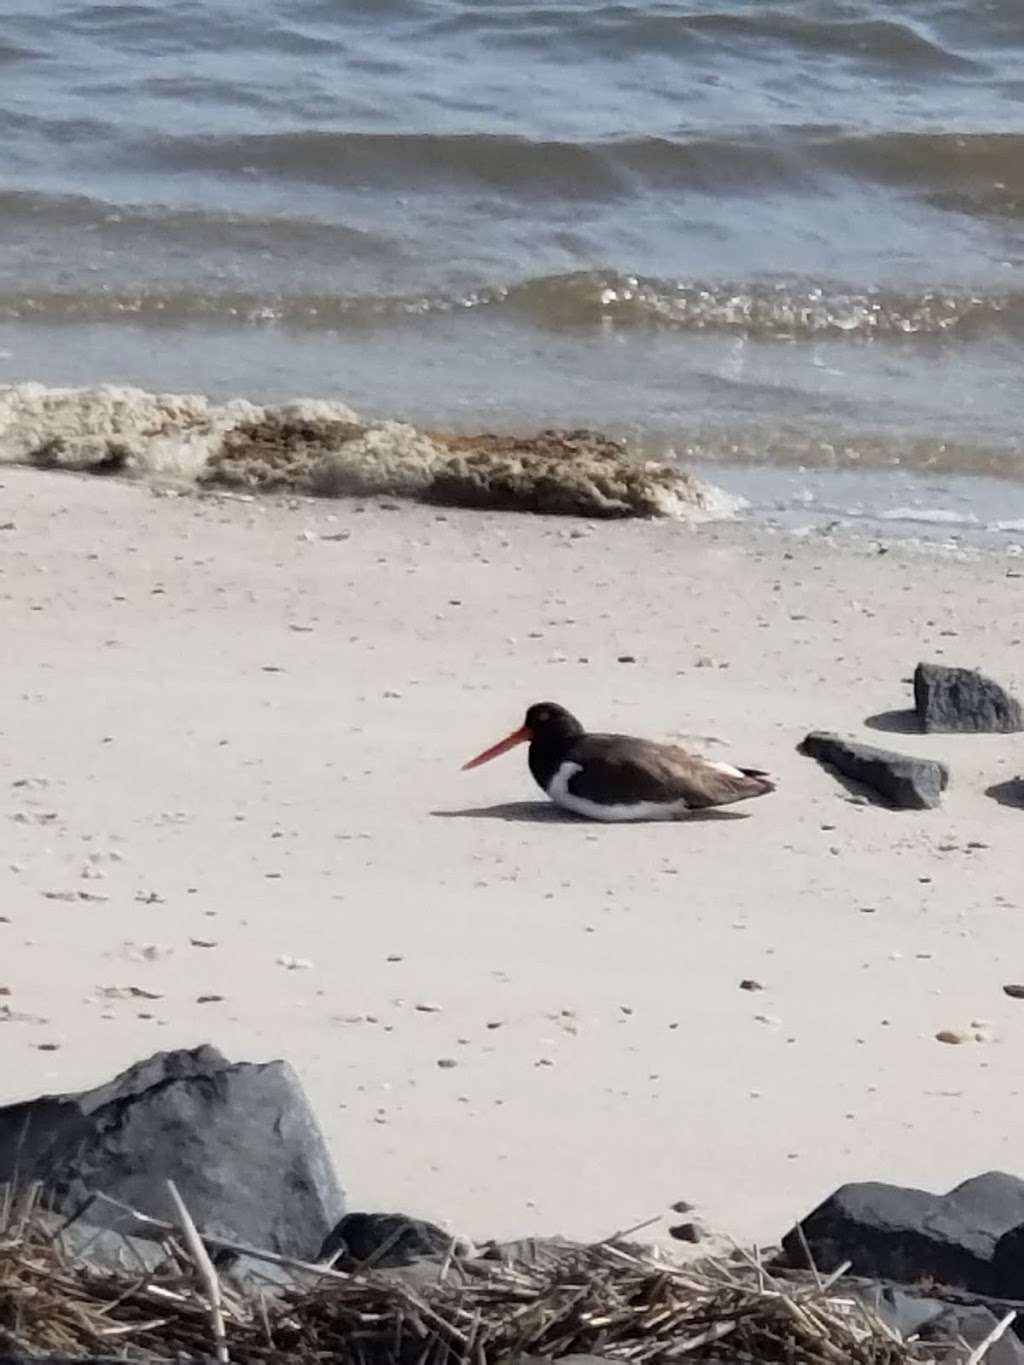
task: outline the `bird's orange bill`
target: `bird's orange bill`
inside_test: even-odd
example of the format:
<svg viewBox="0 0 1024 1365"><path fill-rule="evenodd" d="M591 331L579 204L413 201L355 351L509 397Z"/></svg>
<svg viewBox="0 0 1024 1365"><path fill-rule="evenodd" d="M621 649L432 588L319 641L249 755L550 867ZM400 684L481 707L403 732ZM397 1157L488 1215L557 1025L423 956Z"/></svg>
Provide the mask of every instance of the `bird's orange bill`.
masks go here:
<svg viewBox="0 0 1024 1365"><path fill-rule="evenodd" d="M462 770L468 770L481 765L499 756L520 744L531 741L532 736L531 732L527 727L523 726L492 746L486 749L462 765Z"/></svg>

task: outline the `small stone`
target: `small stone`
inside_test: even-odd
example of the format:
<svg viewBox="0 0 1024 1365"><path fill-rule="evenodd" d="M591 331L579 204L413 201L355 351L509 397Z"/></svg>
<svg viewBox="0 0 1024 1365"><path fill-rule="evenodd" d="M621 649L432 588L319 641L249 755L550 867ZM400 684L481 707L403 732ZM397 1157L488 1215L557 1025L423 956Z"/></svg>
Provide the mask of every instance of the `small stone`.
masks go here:
<svg viewBox="0 0 1024 1365"><path fill-rule="evenodd" d="M457 1061L453 1058L443 1057L438 1059L436 1065L442 1069L454 1069L457 1065Z"/></svg>
<svg viewBox="0 0 1024 1365"><path fill-rule="evenodd" d="M307 970L312 968L314 964L310 961L306 959L294 957L287 954L283 954L276 959L277 964L288 970Z"/></svg>
<svg viewBox="0 0 1024 1365"><path fill-rule="evenodd" d="M1008 984L1003 986L1003 990L1006 995L1015 999L1024 999L1024 985L1020 984Z"/></svg>
<svg viewBox="0 0 1024 1365"><path fill-rule="evenodd" d="M439 1003L431 1001L416 1003L415 1008L417 1012L428 1013L437 1013L442 1012L442 1007Z"/></svg>
<svg viewBox="0 0 1024 1365"><path fill-rule="evenodd" d="M675 1225L669 1228L669 1235L677 1240L693 1244L699 1243L702 1237L702 1231L695 1222L691 1221Z"/></svg>
<svg viewBox="0 0 1024 1365"><path fill-rule="evenodd" d="M681 1199L674 1202L671 1206L672 1211L681 1214L686 1214L692 1212L695 1206L687 1200Z"/></svg>
<svg viewBox="0 0 1024 1365"><path fill-rule="evenodd" d="M98 993L100 997L111 999L136 998L155 1000L162 998L161 993L150 991L146 989L132 985L125 986L114 986L100 987Z"/></svg>
<svg viewBox="0 0 1024 1365"><path fill-rule="evenodd" d="M758 981L753 979L746 978L741 980L739 988L744 991L753 992L764 990L764 986Z"/></svg>
<svg viewBox="0 0 1024 1365"><path fill-rule="evenodd" d="M200 1004L219 1003L225 1001L225 996L218 994L207 994L196 997L196 1003Z"/></svg>
<svg viewBox="0 0 1024 1365"><path fill-rule="evenodd" d="M624 654L617 657L617 662L624 664L632 664L636 663L636 657L630 654Z"/></svg>
<svg viewBox="0 0 1024 1365"><path fill-rule="evenodd" d="M189 941L191 946L206 949L218 947L218 942L214 940L195 937L191 937Z"/></svg>

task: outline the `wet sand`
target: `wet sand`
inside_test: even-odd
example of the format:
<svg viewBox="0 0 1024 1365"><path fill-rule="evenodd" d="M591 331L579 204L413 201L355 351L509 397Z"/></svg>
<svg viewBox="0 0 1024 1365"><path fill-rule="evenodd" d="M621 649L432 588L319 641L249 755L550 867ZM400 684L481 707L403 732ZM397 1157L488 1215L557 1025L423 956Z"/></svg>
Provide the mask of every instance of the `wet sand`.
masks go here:
<svg viewBox="0 0 1024 1365"><path fill-rule="evenodd" d="M1022 564L1004 555L945 556L906 545L776 536L738 525L607 524L396 505L174 497L119 483L9 468L0 488L4 660L0 764L7 844L0 872L0 1101L97 1082L149 1051L210 1041L240 1060L286 1056L298 1069L324 1124L353 1208L403 1208L477 1236L556 1232L591 1238L669 1211L680 1198L740 1238L772 1239L838 1182L865 1177L940 1187L992 1166L1019 1172L1021 1004L1001 988L1024 978L1019 849L1024 813L984 794L1024 770L1024 739L877 733L863 720L908 705L906 680L920 657L981 667L1021 693ZM517 723L527 702L558 699L591 725L696 741L714 756L775 771L780 792L722 817L672 825L601 827L556 817L533 787L521 754L464 775L459 762ZM835 728L951 762L952 780L941 811L902 814L862 804L795 747L809 728ZM987 1020L997 1041L946 1047L933 1035Z"/></svg>

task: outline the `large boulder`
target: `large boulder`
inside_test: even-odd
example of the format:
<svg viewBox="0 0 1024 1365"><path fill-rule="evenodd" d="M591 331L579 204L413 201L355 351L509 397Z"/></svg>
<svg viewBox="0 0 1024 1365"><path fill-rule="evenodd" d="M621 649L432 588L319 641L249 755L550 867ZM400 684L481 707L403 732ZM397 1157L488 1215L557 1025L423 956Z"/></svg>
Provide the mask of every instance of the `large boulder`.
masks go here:
<svg viewBox="0 0 1024 1365"><path fill-rule="evenodd" d="M913 680L915 709L923 730L929 732L1007 733L1024 730L1024 712L1019 702L1008 694L999 684L975 671L936 664L918 663Z"/></svg>
<svg viewBox="0 0 1024 1365"><path fill-rule="evenodd" d="M926 1281L983 1294L994 1293L994 1254L1000 1237L1024 1221L1024 1181L1004 1173L992 1172L967 1180L945 1195L874 1182L847 1184L836 1191L783 1238L783 1260L792 1267L806 1267L805 1240L815 1267L827 1273L849 1260L853 1275L891 1279L910 1284Z"/></svg>
<svg viewBox="0 0 1024 1365"><path fill-rule="evenodd" d="M900 809L932 809L940 804L942 792L948 784L949 773L945 765L937 761L911 756L846 739L832 733L819 731L809 733L799 747L801 752L832 768L844 777L869 788L891 806Z"/></svg>
<svg viewBox="0 0 1024 1365"><path fill-rule="evenodd" d="M300 1258L311 1258L344 1211L343 1197L320 1131L294 1071L284 1062L230 1064L216 1049L206 1046L193 1050L156 1054L92 1091L41 1098L0 1108L0 1181L41 1181L57 1213L76 1213L92 1194L103 1193L151 1217L174 1221L165 1181L173 1180L201 1233ZM155 1235L151 1227L97 1198L87 1210L88 1223L143 1237Z"/></svg>

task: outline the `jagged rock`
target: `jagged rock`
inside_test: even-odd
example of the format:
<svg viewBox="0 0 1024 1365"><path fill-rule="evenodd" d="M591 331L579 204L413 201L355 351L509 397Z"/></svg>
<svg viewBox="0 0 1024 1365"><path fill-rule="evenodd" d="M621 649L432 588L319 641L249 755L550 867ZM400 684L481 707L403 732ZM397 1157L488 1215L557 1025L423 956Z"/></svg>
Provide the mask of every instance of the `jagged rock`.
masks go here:
<svg viewBox="0 0 1024 1365"><path fill-rule="evenodd" d="M1024 712L1019 702L1010 696L999 684L975 671L936 664L919 663L915 671L913 684L915 708L923 730L929 732L1006 733L1024 731Z"/></svg>
<svg viewBox="0 0 1024 1365"><path fill-rule="evenodd" d="M799 1224L816 1268L827 1273L849 1259L852 1274L898 1280L910 1284L929 1281L982 1294L994 1294L994 1255L999 1238L1024 1221L1024 1181L1005 1173L991 1172L965 1181L946 1195L872 1182L843 1185ZM791 1267L806 1267L807 1261L796 1227L783 1238L782 1258Z"/></svg>
<svg viewBox="0 0 1024 1365"><path fill-rule="evenodd" d="M95 1090L47 1097L0 1108L0 1180L41 1181L56 1213L75 1214L98 1191L153 1217L174 1221L164 1182L172 1178L201 1233L309 1260L344 1211L343 1198L321 1134L295 1074L284 1062L232 1064L209 1046L154 1055ZM155 1236L152 1228L98 1198L88 1208L89 1223L146 1238Z"/></svg>
<svg viewBox="0 0 1024 1365"><path fill-rule="evenodd" d="M893 807L901 809L931 809L938 806L949 779L948 767L938 761L911 756L846 739L828 732L810 732L800 746L800 751L835 769L844 776L872 789Z"/></svg>
<svg viewBox="0 0 1024 1365"><path fill-rule="evenodd" d="M371 1263L374 1268L405 1266L421 1257L446 1253L452 1244L452 1236L431 1223L399 1214L353 1212L343 1217L324 1239L316 1259L321 1262L341 1253L337 1263L341 1268L351 1264Z"/></svg>

